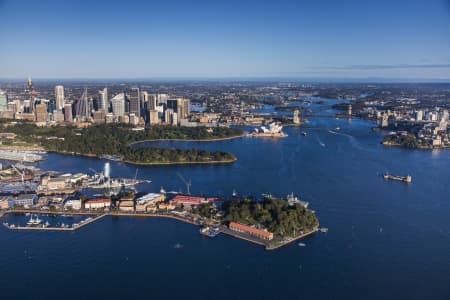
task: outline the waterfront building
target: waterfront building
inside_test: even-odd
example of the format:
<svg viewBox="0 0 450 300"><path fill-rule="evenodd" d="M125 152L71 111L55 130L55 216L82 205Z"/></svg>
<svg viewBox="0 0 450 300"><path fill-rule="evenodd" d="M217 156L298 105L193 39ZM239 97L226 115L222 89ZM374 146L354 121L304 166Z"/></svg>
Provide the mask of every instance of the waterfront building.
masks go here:
<svg viewBox="0 0 450 300"><path fill-rule="evenodd" d="M107 113L109 105L108 102L108 91L106 87L103 90L99 91L99 100L97 104L99 110L102 109L106 111Z"/></svg>
<svg viewBox="0 0 450 300"><path fill-rule="evenodd" d="M72 104L67 103L67 104L64 105L64 121L67 122L71 122L73 121L72 108Z"/></svg>
<svg viewBox="0 0 450 300"><path fill-rule="evenodd" d="M4 111L8 110L8 97L5 91L0 90L0 111Z"/></svg>
<svg viewBox="0 0 450 300"><path fill-rule="evenodd" d="M115 116L124 116L125 112L125 94L123 93L121 93L112 98L111 102L112 106L112 111Z"/></svg>
<svg viewBox="0 0 450 300"><path fill-rule="evenodd" d="M35 115L36 122L46 122L47 120L48 115L47 106L45 103L36 104Z"/></svg>
<svg viewBox="0 0 450 300"><path fill-rule="evenodd" d="M64 107L65 102L64 93L64 86L60 85L56 85L55 88L55 97L56 109L58 110L62 110Z"/></svg>
<svg viewBox="0 0 450 300"><path fill-rule="evenodd" d="M239 223L234 222L230 222L229 226L229 230L230 229L234 231L251 235L261 239L268 240L270 240L269 241L273 239L273 233L265 230L259 229Z"/></svg>
<svg viewBox="0 0 450 300"><path fill-rule="evenodd" d="M72 200L67 200L64 204L64 208L67 209L80 210L81 208L81 200L79 199L70 199Z"/></svg>
<svg viewBox="0 0 450 300"><path fill-rule="evenodd" d="M136 211L142 212L146 212L152 210L152 211L156 210L156 206L163 201L164 201L164 195L157 193L149 193L136 199Z"/></svg>
<svg viewBox="0 0 450 300"><path fill-rule="evenodd" d="M106 198L99 198L95 199L92 199L85 201L84 206L87 209L100 209L109 208L111 205L111 200Z"/></svg>
<svg viewBox="0 0 450 300"><path fill-rule="evenodd" d="M10 207L10 201L9 197L5 196L7 197L0 197L0 210L4 209L3 210L11 208Z"/></svg>
<svg viewBox="0 0 450 300"><path fill-rule="evenodd" d="M38 196L35 194L21 194L17 196L18 197L14 199L9 203L13 206L32 206L36 204L38 200Z"/></svg>
<svg viewBox="0 0 450 300"><path fill-rule="evenodd" d="M203 203L210 203L218 201L218 198L214 197L208 197L210 198L204 197L195 196L187 195L183 195L179 194L169 201L175 205L182 205L185 207L190 207L197 206Z"/></svg>
<svg viewBox="0 0 450 300"><path fill-rule="evenodd" d="M130 93L129 112L130 114L133 113L138 117L140 117L140 112L141 108L140 101L140 95L139 88L137 87L132 87Z"/></svg>

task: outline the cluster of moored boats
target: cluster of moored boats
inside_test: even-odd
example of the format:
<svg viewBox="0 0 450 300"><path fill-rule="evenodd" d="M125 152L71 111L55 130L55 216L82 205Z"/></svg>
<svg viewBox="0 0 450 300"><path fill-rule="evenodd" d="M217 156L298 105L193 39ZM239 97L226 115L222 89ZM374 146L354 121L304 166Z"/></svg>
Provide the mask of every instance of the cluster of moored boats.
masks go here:
<svg viewBox="0 0 450 300"><path fill-rule="evenodd" d="M51 224L47 221L44 222L42 219L40 219L38 215L35 215L31 214L29 219L26 224L26 227L44 228L48 228ZM59 226L61 228L77 228L92 220L94 218L90 217L80 221L79 223L75 223L71 225L63 223L62 222ZM8 228L13 229L18 228L16 229L23 228L23 226L14 224L10 224L7 222L3 222L3 225ZM58 228L58 224L56 225Z"/></svg>

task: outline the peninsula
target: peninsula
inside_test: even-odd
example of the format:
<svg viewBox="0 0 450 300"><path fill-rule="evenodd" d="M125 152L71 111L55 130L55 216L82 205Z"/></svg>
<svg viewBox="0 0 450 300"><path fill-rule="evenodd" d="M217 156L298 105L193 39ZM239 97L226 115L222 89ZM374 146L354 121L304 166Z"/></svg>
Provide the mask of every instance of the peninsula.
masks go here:
<svg viewBox="0 0 450 300"><path fill-rule="evenodd" d="M31 123L17 123L12 126L3 125L0 130L4 134L10 134L15 136L14 143L10 141L10 147L14 148L18 144L26 143L34 148L39 147L50 152L95 157L114 157L118 160L133 164L148 165L211 163L230 163L238 159L232 154L227 152L192 149L188 150L171 148L141 147L138 142L153 140L171 140L202 141L228 139L242 136L242 130L223 127L210 128L200 127L196 128L188 127L153 126L148 129L137 130L131 126L120 124L106 124L94 125L84 128L80 128L72 126L61 126L39 127Z"/></svg>

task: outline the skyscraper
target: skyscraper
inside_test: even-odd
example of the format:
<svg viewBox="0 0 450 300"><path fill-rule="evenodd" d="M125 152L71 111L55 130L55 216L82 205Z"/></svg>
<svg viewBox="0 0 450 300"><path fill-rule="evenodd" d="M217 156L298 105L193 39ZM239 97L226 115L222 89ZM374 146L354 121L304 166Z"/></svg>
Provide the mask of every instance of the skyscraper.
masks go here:
<svg viewBox="0 0 450 300"><path fill-rule="evenodd" d="M67 122L71 122L73 121L72 110L72 105L70 104L65 104L64 107L64 121Z"/></svg>
<svg viewBox="0 0 450 300"><path fill-rule="evenodd" d="M61 85L56 85L55 88L55 95L56 109L58 110L62 110L64 107L64 101L65 103L64 94L64 87Z"/></svg>
<svg viewBox="0 0 450 300"><path fill-rule="evenodd" d="M129 112L130 114L134 113L137 117L140 117L140 107L141 109L140 102L140 95L139 88L137 87L132 87L130 93L130 105Z"/></svg>
<svg viewBox="0 0 450 300"><path fill-rule="evenodd" d="M109 107L108 98L108 91L106 87L101 91L99 91L99 98L98 105L98 109L102 109L106 111L104 112L107 112Z"/></svg>
<svg viewBox="0 0 450 300"><path fill-rule="evenodd" d="M8 110L8 98L6 92L0 90L0 111L4 111Z"/></svg>
<svg viewBox="0 0 450 300"><path fill-rule="evenodd" d="M158 102L158 98L156 94L151 94L149 95L148 96L148 103L149 101L148 108L150 110L156 110L156 108L158 105L157 100Z"/></svg>
<svg viewBox="0 0 450 300"><path fill-rule="evenodd" d="M125 113L125 94L123 93L121 93L112 98L111 102L112 106L112 111L115 116L123 116Z"/></svg>
<svg viewBox="0 0 450 300"><path fill-rule="evenodd" d="M41 103L36 105L35 113L36 117L36 122L46 122L48 117L47 106L45 103Z"/></svg>
<svg viewBox="0 0 450 300"><path fill-rule="evenodd" d="M149 97L147 96L149 96L147 91L142 91L141 94L141 109L148 109L148 103Z"/></svg>
<svg viewBox="0 0 450 300"><path fill-rule="evenodd" d="M85 90L81 97L78 101L76 105L76 116L78 120L84 121L90 116L89 103L87 95L87 90L85 87Z"/></svg>

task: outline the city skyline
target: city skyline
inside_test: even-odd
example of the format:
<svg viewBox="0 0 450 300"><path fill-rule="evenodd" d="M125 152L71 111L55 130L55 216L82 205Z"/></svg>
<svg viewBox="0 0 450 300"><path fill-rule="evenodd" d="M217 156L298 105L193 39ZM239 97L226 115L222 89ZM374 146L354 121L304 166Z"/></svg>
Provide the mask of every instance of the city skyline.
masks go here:
<svg viewBox="0 0 450 300"><path fill-rule="evenodd" d="M288 1L273 3L260 3L253 1L230 1L223 3L170 1L162 3L99 1L91 3L44 1L0 1L0 14L4 25L0 30L0 37L5 44L0 50L0 79L20 79L32 75L33 79L120 78L166 78L170 79L221 78L296 78L324 80L331 79L344 81L352 79L368 80L372 79L431 80L450 80L450 1L433 1L363 2L356 1L311 3Z"/></svg>

